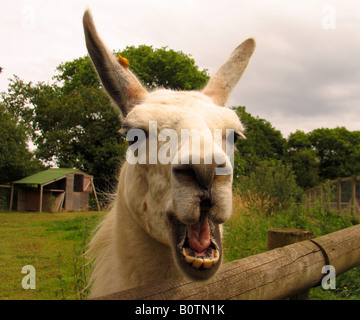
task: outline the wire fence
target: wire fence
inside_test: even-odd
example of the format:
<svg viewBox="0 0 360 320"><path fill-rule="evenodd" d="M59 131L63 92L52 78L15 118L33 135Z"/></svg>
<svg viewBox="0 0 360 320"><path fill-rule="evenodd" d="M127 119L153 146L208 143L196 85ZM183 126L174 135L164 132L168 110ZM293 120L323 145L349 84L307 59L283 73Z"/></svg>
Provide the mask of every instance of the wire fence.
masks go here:
<svg viewBox="0 0 360 320"><path fill-rule="evenodd" d="M317 202L326 200L328 205L329 209L338 210L340 213L345 214L360 215L360 176L354 175L354 176L343 178L339 178L328 182L319 186L310 189L305 192L305 204L311 207Z"/></svg>

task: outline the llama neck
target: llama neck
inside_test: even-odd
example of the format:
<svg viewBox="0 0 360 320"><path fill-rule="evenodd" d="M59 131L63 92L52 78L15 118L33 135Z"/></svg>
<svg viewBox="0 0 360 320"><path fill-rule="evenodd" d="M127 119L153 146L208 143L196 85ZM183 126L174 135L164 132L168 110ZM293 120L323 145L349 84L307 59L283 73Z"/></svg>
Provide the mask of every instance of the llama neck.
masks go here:
<svg viewBox="0 0 360 320"><path fill-rule="evenodd" d="M123 198L125 193L119 191L116 205L113 210L116 210L116 228L115 233L117 238L116 245L116 251L119 256L119 269L123 276L123 281L127 284L126 287L133 287L155 282L159 282L165 279L170 278L179 277L180 275L174 262L170 247L158 241L149 235L138 223L133 217Z"/></svg>

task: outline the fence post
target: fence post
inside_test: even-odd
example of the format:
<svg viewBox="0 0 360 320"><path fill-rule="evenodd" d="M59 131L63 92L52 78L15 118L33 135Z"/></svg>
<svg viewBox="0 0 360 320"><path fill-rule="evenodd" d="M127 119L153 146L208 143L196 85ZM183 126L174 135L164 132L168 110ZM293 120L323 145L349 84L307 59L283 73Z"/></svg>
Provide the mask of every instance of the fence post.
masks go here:
<svg viewBox="0 0 360 320"><path fill-rule="evenodd" d="M338 206L338 210L341 215L342 212L342 199L341 182L341 178L339 178L337 182L337 196Z"/></svg>
<svg viewBox="0 0 360 320"><path fill-rule="evenodd" d="M9 210L11 213L13 204L14 188L14 184L12 184L11 187L10 202L10 206L9 204L10 208L9 209L11 210Z"/></svg>
<svg viewBox="0 0 360 320"><path fill-rule="evenodd" d="M357 177L355 174L352 178L351 183L351 214L354 215L356 214L356 181Z"/></svg>
<svg viewBox="0 0 360 320"><path fill-rule="evenodd" d="M312 231L305 231L300 229L292 228L273 228L268 230L268 250L270 250L292 244L298 242L306 240L311 240L313 233ZM309 289L289 297L290 300L309 300Z"/></svg>

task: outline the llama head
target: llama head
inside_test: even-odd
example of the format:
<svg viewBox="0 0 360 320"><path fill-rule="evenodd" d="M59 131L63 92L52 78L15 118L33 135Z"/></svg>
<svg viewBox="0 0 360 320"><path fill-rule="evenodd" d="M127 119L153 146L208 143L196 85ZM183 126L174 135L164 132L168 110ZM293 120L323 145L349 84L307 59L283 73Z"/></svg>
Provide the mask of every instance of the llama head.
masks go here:
<svg viewBox="0 0 360 320"><path fill-rule="evenodd" d="M123 175L123 192L126 204L132 217L152 238L171 247L176 265L186 276L196 280L208 279L218 270L222 259L222 224L229 219L232 209L232 166L228 147L232 147L234 137L244 137L243 128L235 112L224 107L228 97L244 71L255 47L254 39L248 39L239 46L211 79L201 92L192 91L182 92L161 89L149 92L140 84L135 75L106 48L97 34L90 12L86 11L83 19L87 49L104 87L116 105L120 108L123 118L123 131L133 143L129 148Z"/></svg>

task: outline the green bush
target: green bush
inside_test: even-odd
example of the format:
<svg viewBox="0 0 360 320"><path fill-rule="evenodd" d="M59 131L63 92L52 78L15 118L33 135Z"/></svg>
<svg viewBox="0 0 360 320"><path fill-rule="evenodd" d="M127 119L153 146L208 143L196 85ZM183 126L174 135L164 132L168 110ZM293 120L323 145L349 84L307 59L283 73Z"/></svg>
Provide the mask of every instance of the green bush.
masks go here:
<svg viewBox="0 0 360 320"><path fill-rule="evenodd" d="M292 170L290 165L284 164L278 160L264 160L247 176L237 176L234 182L235 187L245 198L250 194L255 194L261 197L268 199L271 204L267 209L267 215L275 212L281 208L286 208L296 200L299 200L302 190L296 185L296 178Z"/></svg>

